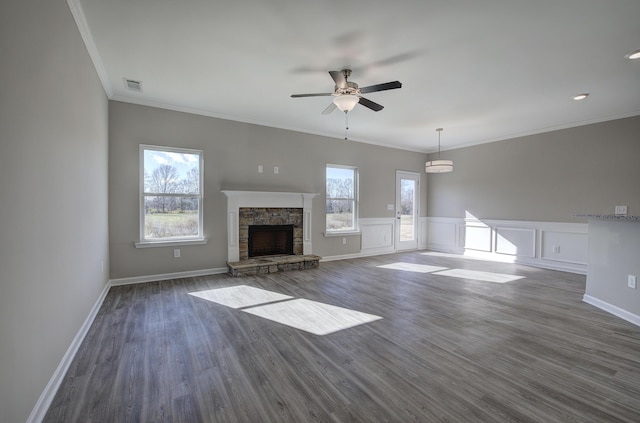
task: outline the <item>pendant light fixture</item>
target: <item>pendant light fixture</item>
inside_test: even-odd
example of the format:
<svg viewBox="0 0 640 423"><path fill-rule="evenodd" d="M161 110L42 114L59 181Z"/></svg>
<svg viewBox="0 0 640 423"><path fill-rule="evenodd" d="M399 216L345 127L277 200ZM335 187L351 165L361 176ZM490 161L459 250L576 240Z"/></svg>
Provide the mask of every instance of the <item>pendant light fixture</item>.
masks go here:
<svg viewBox="0 0 640 423"><path fill-rule="evenodd" d="M444 128L437 128L436 130L438 133L438 160L427 161L425 164L425 173L444 173L453 171L453 161L449 160L440 160L440 135Z"/></svg>

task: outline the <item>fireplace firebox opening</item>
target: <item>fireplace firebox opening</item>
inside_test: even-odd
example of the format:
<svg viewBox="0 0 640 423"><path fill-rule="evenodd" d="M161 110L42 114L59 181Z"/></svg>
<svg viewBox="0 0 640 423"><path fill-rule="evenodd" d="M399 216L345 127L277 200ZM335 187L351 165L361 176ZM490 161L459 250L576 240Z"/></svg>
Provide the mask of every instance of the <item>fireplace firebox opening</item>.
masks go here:
<svg viewBox="0 0 640 423"><path fill-rule="evenodd" d="M294 225L248 225L248 254L249 258L264 256L285 255L292 255L294 252Z"/></svg>

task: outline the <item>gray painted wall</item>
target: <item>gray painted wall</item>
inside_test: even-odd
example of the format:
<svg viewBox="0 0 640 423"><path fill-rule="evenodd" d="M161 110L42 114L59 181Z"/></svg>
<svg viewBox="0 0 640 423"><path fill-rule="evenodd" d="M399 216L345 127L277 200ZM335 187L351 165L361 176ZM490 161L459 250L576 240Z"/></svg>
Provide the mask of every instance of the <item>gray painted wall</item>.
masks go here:
<svg viewBox="0 0 640 423"><path fill-rule="evenodd" d="M454 173L430 176L428 183L428 217L466 217L467 212L478 219L496 219L557 222L587 222L570 216L575 213L614 214L614 205L627 205L629 215L640 215L640 116L611 121L444 152L441 158L454 160ZM605 237L597 225L609 227L615 225L638 232L640 223L608 223L589 224L588 295L636 315L640 315L640 300L637 292L626 287L626 275L640 272L636 264L640 257L640 243L628 237L624 242L614 236Z"/></svg>
<svg viewBox="0 0 640 423"><path fill-rule="evenodd" d="M628 118L454 150L442 152L442 158L454 160L454 173L429 176L428 185L428 217L465 217L465 211L478 218L537 221L568 222L585 222L570 218L573 213L612 214L616 205L628 205L629 214L640 214L640 116Z"/></svg>
<svg viewBox="0 0 640 423"><path fill-rule="evenodd" d="M108 266L107 188L108 176L108 102L65 0L49 1L0 1L0 50L3 56L0 71L0 231L0 421L10 423L25 421L107 283L107 272L101 272L102 261Z"/></svg>
<svg viewBox="0 0 640 423"><path fill-rule="evenodd" d="M426 154L417 153L237 122L119 102L110 101L109 184L110 254L111 263L110 276L114 279L225 267L227 258L226 199L221 189L320 193L313 201L313 252L322 256L356 253L360 251L360 236L348 236L347 245L342 245L342 237L324 237L324 178L326 163L358 166L360 177L360 218L394 217L393 211L387 211L386 205L395 203L395 170L423 171ZM180 259L173 259L173 247L136 249L134 245L139 235L139 144L193 148L204 150L204 176L205 180L204 223L205 235L209 240L207 245L182 246ZM426 217L426 194L423 186L421 201L421 215ZM263 164L265 172L258 175L257 164ZM279 166L279 174L273 174L273 166Z"/></svg>

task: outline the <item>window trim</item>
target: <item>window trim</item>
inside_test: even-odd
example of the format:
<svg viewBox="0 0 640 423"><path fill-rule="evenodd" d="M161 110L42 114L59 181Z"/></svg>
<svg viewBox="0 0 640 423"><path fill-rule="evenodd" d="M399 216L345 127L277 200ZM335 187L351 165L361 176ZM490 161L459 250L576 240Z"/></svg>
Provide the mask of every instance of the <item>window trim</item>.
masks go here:
<svg viewBox="0 0 640 423"><path fill-rule="evenodd" d="M183 245L195 245L206 244L207 240L204 236L204 212L203 208L204 198L204 151L195 149L139 144L139 240L133 244L137 248L161 247ZM199 194L181 194L169 193L163 195L170 197L198 197L198 234L193 236L176 237L155 239L145 239L145 196L158 196L158 193L146 193L144 190L144 154L145 150L153 150L165 152L171 152L183 154L196 154L199 158Z"/></svg>
<svg viewBox="0 0 640 423"><path fill-rule="evenodd" d="M358 167L348 165L330 164L326 164L325 169L324 181L325 209L325 227L324 236L327 237L345 235L356 235L360 234L359 221L359 172ZM327 222L326 203L328 199L345 200L353 201L353 229L339 230L331 230L327 228ZM348 169L353 171L354 176L354 193L353 198L347 198L327 197L327 169L329 168Z"/></svg>

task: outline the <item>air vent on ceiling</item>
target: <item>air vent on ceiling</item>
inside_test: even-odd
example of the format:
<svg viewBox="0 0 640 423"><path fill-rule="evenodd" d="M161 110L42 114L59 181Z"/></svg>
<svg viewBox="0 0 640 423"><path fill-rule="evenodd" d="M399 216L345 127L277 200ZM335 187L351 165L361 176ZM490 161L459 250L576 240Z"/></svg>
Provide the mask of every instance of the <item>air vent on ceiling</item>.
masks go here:
<svg viewBox="0 0 640 423"><path fill-rule="evenodd" d="M124 84L127 89L138 92L142 92L142 82L140 81L133 80L131 79L123 78Z"/></svg>

